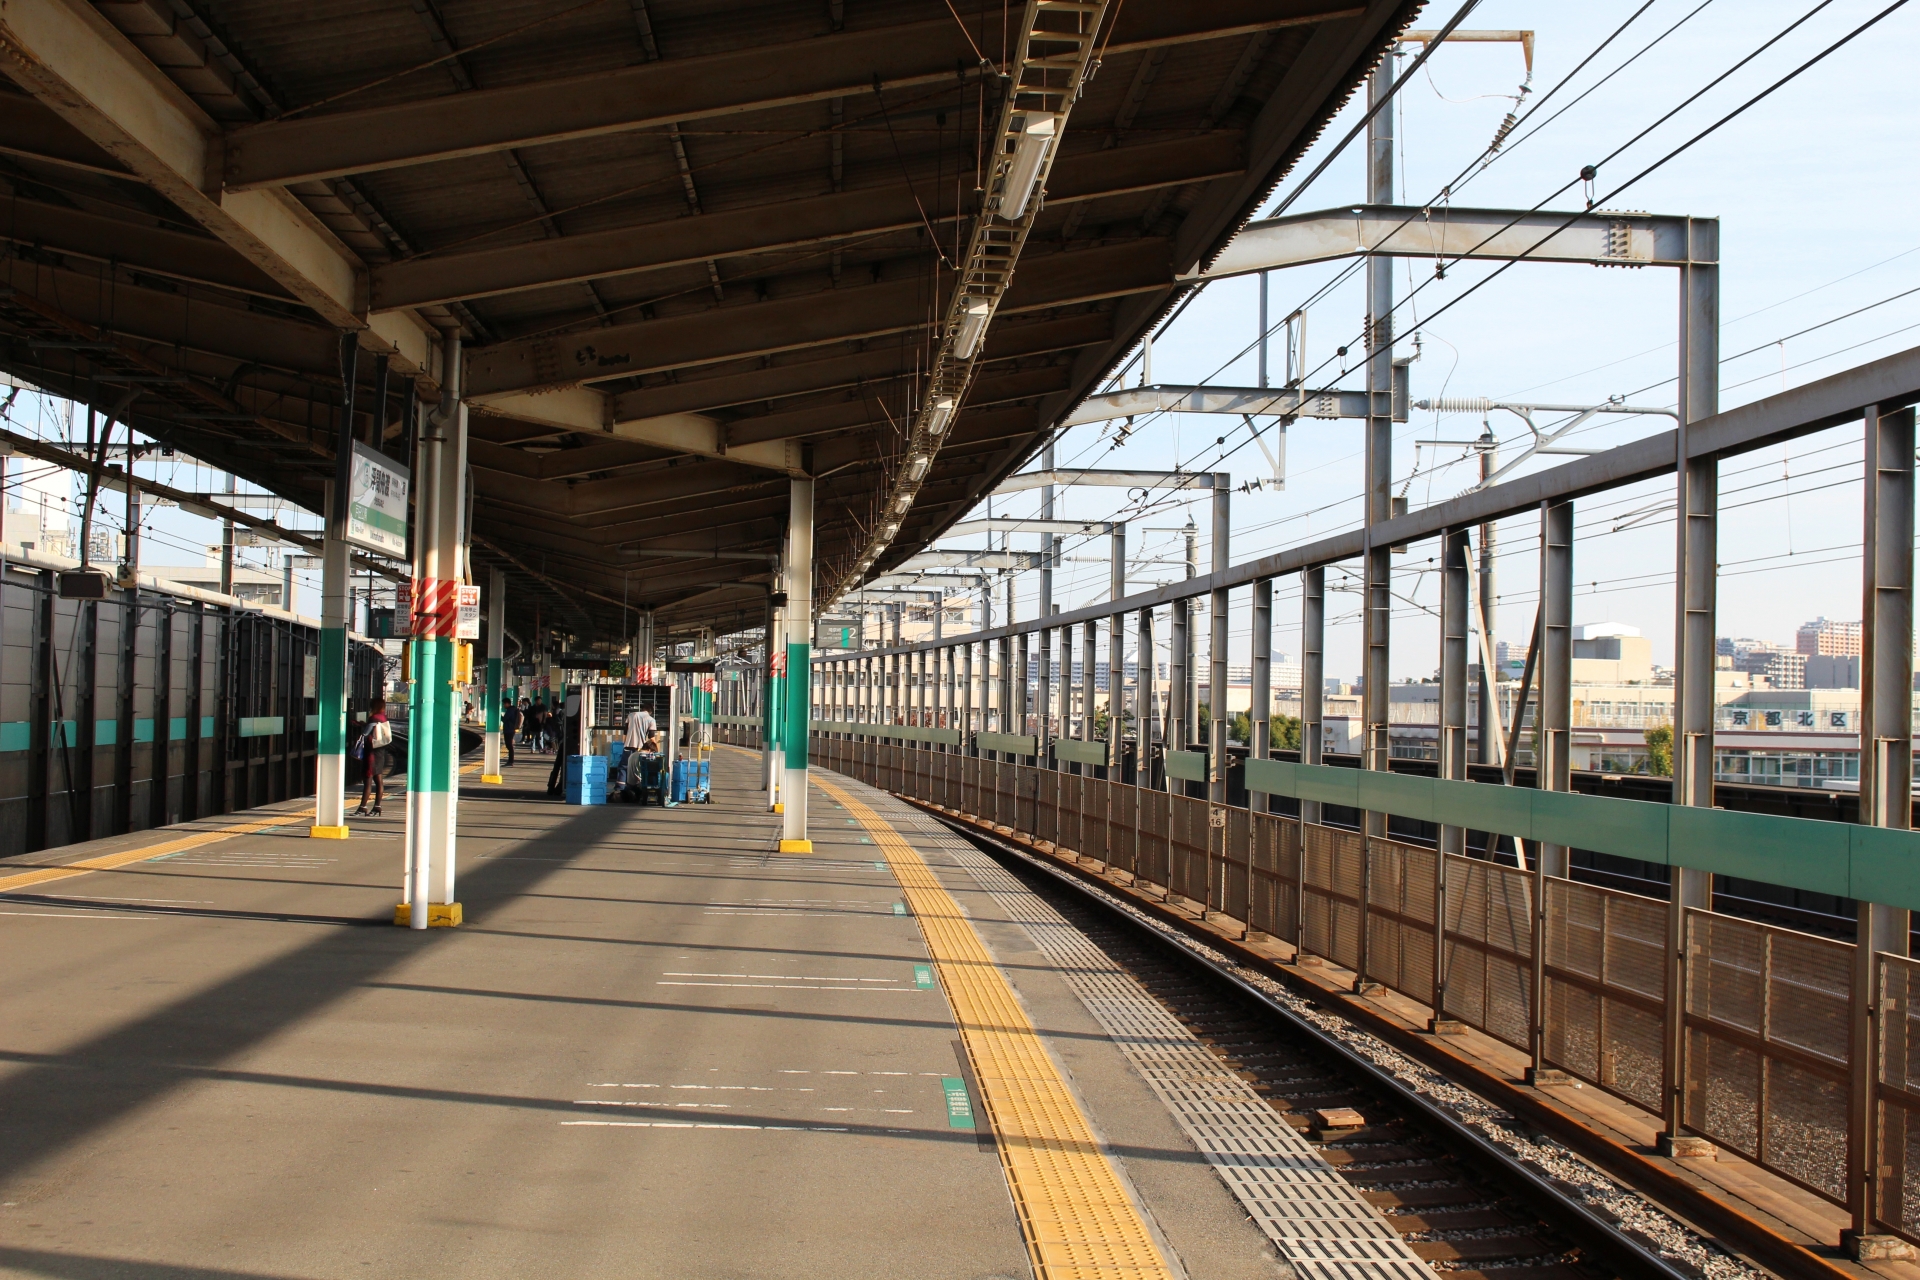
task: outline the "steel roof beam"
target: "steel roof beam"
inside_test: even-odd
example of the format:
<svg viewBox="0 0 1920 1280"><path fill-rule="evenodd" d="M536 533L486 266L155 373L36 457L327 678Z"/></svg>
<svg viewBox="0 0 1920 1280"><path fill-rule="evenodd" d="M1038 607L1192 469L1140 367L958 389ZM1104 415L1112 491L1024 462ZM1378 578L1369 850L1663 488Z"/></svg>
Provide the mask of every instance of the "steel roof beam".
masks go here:
<svg viewBox="0 0 1920 1280"><path fill-rule="evenodd" d="M1045 567L1046 556L1039 552L990 550L934 549L916 554L889 571L890 576L930 568L968 568L990 570L1022 571ZM854 596L860 588L853 587L845 594Z"/></svg>
<svg viewBox="0 0 1920 1280"><path fill-rule="evenodd" d="M1136 388L1090 397L1056 423L1058 429L1127 417L1166 412L1273 416L1322 419L1366 418L1368 414L1368 392L1335 389L1305 390L1195 386L1157 386ZM1407 421L1406 396L1395 395L1393 407L1394 421Z"/></svg>
<svg viewBox="0 0 1920 1280"><path fill-rule="evenodd" d="M1208 266L1182 274L1181 281L1199 282L1371 254L1436 259L1581 263L1610 266L1678 266L1689 262L1688 218L1637 213L1525 211L1361 205L1252 223L1240 231Z"/></svg>
<svg viewBox="0 0 1920 1280"><path fill-rule="evenodd" d="M718 306L699 313L509 342L471 350L467 358L467 396L482 401L505 394L573 386L915 330L927 325L926 285L916 264L913 277L750 304ZM1023 261L1000 314L1047 309L1167 288L1173 278L1166 240L1147 238L1088 249L1035 256Z"/></svg>
<svg viewBox="0 0 1920 1280"><path fill-rule="evenodd" d="M628 227L464 252L412 258L371 268L372 307L381 310L455 301L693 265L745 255L799 249L843 239L871 236L921 227L923 215L913 190L895 178L889 184L816 197L761 204L648 224L643 235ZM1238 133L1222 133L1061 157L1048 183L1048 207L1149 189L1204 181L1240 172L1242 144ZM950 223L956 213L936 192L925 215L937 223Z"/></svg>
<svg viewBox="0 0 1920 1280"><path fill-rule="evenodd" d="M1136 488L1201 489L1210 490L1229 481L1225 473L1192 472L1132 471L1087 468L1029 472L1008 477L994 491L995 495L1021 492L1050 485Z"/></svg>
<svg viewBox="0 0 1920 1280"><path fill-rule="evenodd" d="M1109 533L1117 526L1112 522L1092 521L1055 520L1017 517L990 517L957 523L944 531L943 537L955 537L994 532L1070 535Z"/></svg>
<svg viewBox="0 0 1920 1280"><path fill-rule="evenodd" d="M832 33L798 46L789 42L715 54L642 63L626 69L249 125L229 135L222 170L228 191L252 190L745 113L846 96L948 83L978 61L959 26L946 14L923 22ZM1110 57L1157 46L1200 41L1360 15L1362 7L1323 0L1212 0L1207 5L1139 6L1122 13L1104 52Z"/></svg>
<svg viewBox="0 0 1920 1280"><path fill-rule="evenodd" d="M285 191L209 192L208 185L220 166L221 127L144 56L92 5L73 0L42 0L0 8L0 39L10 53L6 74L63 121L229 246L333 328L361 331L363 344L396 355L402 372L427 373L438 364L426 328L411 317L396 317L368 326L362 312L366 290L364 266L316 221L313 214Z"/></svg>

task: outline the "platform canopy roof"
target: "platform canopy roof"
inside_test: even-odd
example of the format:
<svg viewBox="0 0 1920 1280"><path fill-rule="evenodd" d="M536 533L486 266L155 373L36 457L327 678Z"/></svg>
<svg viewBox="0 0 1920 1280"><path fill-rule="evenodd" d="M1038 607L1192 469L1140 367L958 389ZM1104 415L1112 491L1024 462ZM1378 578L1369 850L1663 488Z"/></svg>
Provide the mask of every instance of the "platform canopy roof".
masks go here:
<svg viewBox="0 0 1920 1280"><path fill-rule="evenodd" d="M14 0L0 9L1 366L16 377L107 409L156 437L311 507L332 473L343 331L358 335L358 432L399 452L408 386L433 403L443 334L461 334L471 423L475 568L506 567L514 606L585 636L623 634L625 606L653 605L667 630L757 623L784 529L790 474L817 476L819 598L906 561L1028 457L1179 297L1176 278L1211 259L1273 189L1421 6L1418 0L1044 0L1043 10L1096 15L1087 81L1065 117L1047 181L952 425L882 555L857 566L891 500L989 174L1011 79L1003 74L1031 6L956 0ZM377 357L390 361L389 403L373 404Z"/></svg>

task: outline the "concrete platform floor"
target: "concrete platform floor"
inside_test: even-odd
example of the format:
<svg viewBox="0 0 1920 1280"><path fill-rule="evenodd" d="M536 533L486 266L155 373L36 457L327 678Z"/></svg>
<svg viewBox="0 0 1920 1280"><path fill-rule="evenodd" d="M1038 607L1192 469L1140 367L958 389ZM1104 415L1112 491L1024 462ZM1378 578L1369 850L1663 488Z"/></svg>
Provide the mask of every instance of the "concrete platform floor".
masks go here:
<svg viewBox="0 0 1920 1280"><path fill-rule="evenodd" d="M0 1276L236 1280L415 1277L1023 1277L1032 1274L1018 1219L993 1144L950 1122L945 1080L965 1076L954 1023L896 879L867 832L816 787L813 855L777 855L778 819L764 812L754 759L723 747L715 761L716 804L675 809L569 808L544 798L547 761L526 755L498 787L464 778L460 813L464 928L417 933L391 927L403 842L397 801L342 842L308 840L305 820L0 895ZM1017 991L1178 1272L1208 1280L1285 1274L1262 1236L1026 935L952 858L929 860ZM177 840L178 828L57 851L36 861L64 864ZM264 810L195 828L278 819ZM30 866L0 862L0 887Z"/></svg>

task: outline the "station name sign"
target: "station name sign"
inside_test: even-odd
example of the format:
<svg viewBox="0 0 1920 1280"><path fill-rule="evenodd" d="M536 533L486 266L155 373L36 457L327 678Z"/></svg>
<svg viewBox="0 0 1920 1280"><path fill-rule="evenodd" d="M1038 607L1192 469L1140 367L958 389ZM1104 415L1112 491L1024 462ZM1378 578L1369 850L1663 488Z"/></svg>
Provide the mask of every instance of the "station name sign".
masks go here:
<svg viewBox="0 0 1920 1280"><path fill-rule="evenodd" d="M397 558L404 558L407 549L409 474L407 467L356 440L354 444L349 486L349 502L346 541L363 549Z"/></svg>

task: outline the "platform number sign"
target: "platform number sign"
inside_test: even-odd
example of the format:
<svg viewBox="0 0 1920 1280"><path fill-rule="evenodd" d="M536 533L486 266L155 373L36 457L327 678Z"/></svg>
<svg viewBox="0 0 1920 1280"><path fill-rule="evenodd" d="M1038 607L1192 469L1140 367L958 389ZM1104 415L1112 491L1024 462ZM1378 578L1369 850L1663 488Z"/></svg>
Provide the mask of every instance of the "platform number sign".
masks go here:
<svg viewBox="0 0 1920 1280"><path fill-rule="evenodd" d="M471 586L462 584L457 587L456 620L455 639L476 640L480 638L480 588L476 585Z"/></svg>

